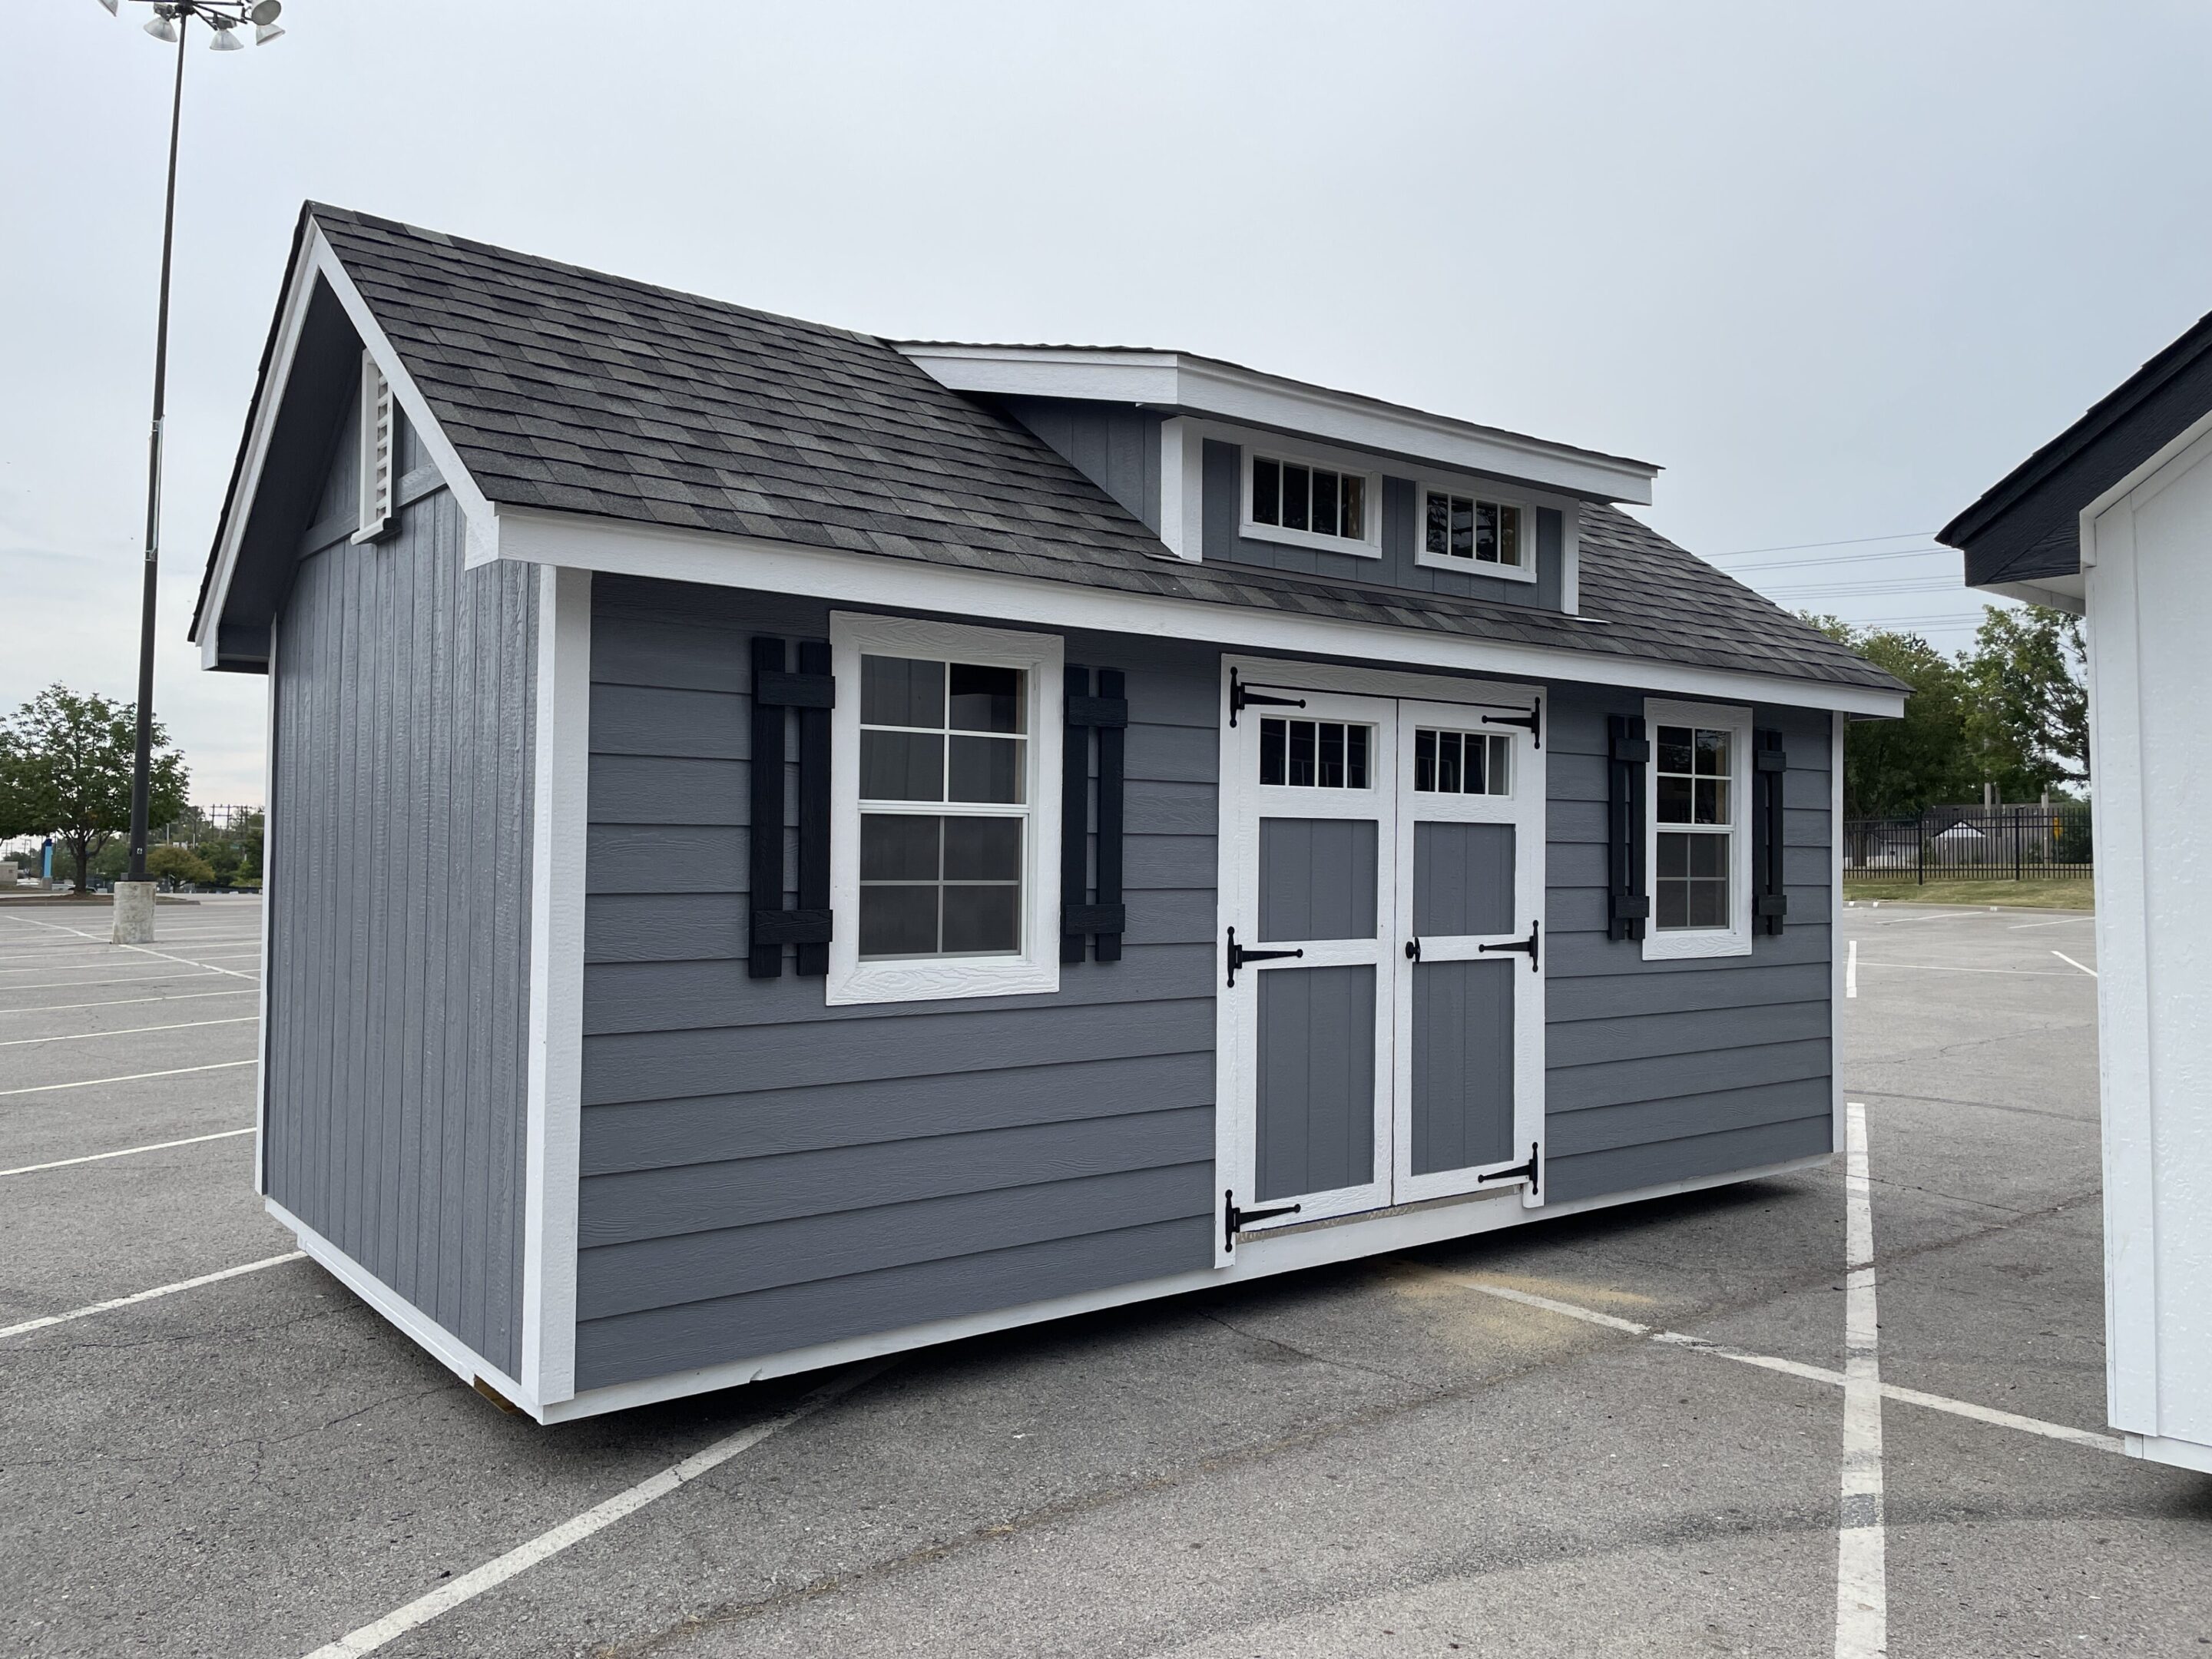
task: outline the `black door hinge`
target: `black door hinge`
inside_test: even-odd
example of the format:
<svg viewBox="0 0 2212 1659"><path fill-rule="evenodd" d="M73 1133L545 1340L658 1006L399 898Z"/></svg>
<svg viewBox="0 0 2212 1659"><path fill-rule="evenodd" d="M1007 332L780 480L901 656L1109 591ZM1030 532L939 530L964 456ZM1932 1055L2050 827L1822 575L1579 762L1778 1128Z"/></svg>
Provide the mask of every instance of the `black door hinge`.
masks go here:
<svg viewBox="0 0 2212 1659"><path fill-rule="evenodd" d="M1302 1206L1297 1204L1252 1210L1241 1210L1235 1202L1233 1189L1224 1190L1224 1249L1232 1254L1239 1233L1248 1224L1302 1212Z"/></svg>
<svg viewBox="0 0 2212 1659"><path fill-rule="evenodd" d="M1303 708L1307 706L1304 699L1271 696L1251 690L1242 682L1237 671L1232 667L1231 677L1230 707L1230 723L1233 728L1237 723L1237 717L1247 706L1275 706Z"/></svg>
<svg viewBox="0 0 2212 1659"><path fill-rule="evenodd" d="M1486 944L1477 947L1480 952L1522 952L1528 954L1533 971L1540 971L1540 921L1532 922L1532 932L1527 939L1504 944Z"/></svg>
<svg viewBox="0 0 2212 1659"><path fill-rule="evenodd" d="M1541 704L1531 706L1527 714L1516 715L1486 714L1481 717L1485 724L1520 727L1528 730L1531 735L1534 747L1541 750Z"/></svg>
<svg viewBox="0 0 2212 1659"><path fill-rule="evenodd" d="M1526 1177L1532 1193L1539 1192L1540 1164L1540 1149L1538 1144L1532 1142L1530 1157L1525 1163L1510 1168L1478 1176L1478 1183L1522 1179Z"/></svg>
<svg viewBox="0 0 2212 1659"><path fill-rule="evenodd" d="M1289 957L1303 957L1304 949L1279 950L1250 950L1237 945L1233 927L1227 929L1228 945L1228 964L1227 984L1233 988L1238 970L1249 963Z"/></svg>

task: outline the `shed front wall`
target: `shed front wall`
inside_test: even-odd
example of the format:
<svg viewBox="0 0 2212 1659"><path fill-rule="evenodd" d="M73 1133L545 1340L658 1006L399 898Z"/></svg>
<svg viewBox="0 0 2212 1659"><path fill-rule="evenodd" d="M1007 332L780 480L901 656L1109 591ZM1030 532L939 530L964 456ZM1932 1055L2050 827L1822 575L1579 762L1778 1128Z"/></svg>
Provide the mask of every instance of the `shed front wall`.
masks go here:
<svg viewBox="0 0 2212 1659"><path fill-rule="evenodd" d="M536 607L534 571L509 564L465 570L460 508L403 427L398 527L385 540L357 545L351 399L277 626L271 741L264 1182L266 1194L471 1350L514 1376L520 1336Z"/></svg>
<svg viewBox="0 0 2212 1659"><path fill-rule="evenodd" d="M826 638L829 603L602 575L593 590L576 1384L581 1390L1163 1278L1212 1262L1220 653L1193 643L1067 634L1066 659L1127 676L1127 950L1121 963L1065 964L1056 994L828 1007L820 978L746 976L750 637ZM1771 1165L1832 1150L1830 719L1824 712L1759 708L1757 720L1786 732L1790 924L1742 957L1645 963L1638 946L1605 937L1605 715L1643 711L1638 694L1559 684L1548 706L1548 1199L1583 1199ZM787 787L786 870L796 872L796 775Z"/></svg>

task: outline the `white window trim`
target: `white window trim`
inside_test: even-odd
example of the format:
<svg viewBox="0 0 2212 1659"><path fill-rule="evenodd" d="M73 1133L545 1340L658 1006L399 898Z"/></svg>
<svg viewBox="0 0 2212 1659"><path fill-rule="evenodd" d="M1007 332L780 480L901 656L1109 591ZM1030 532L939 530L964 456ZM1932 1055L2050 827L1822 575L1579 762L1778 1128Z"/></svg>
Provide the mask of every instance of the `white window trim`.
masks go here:
<svg viewBox="0 0 2212 1659"><path fill-rule="evenodd" d="M1742 956L1752 954L1752 885L1749 795L1753 715L1750 708L1647 699L1644 708L1649 753L1646 765L1644 843L1645 896L1650 907L1642 951L1644 961ZM1725 929L1662 930L1658 925L1656 845L1660 826L1657 819L1658 728L1661 724L1697 726L1730 732L1730 927Z"/></svg>
<svg viewBox="0 0 2212 1659"><path fill-rule="evenodd" d="M1425 477L1417 481L1412 538L1415 564L1419 567L1455 571L1490 579L1530 583L1538 580L1537 514L1540 503L1517 491L1499 489L1475 480L1454 481ZM1509 566L1431 554L1427 549L1425 534L1428 497L1437 493L1462 495L1516 507L1522 514L1523 531L1523 562L1518 566ZM1570 509L1563 514L1563 535L1571 533L1575 514Z"/></svg>
<svg viewBox="0 0 2212 1659"><path fill-rule="evenodd" d="M1362 459L1304 448L1262 446L1244 442L1240 464L1240 536L1246 540L1312 549L1353 557L1381 558L1383 474ZM1316 468L1364 478L1365 495L1364 535L1357 538L1317 533L1257 522L1253 516L1253 476L1255 461L1264 459L1287 465Z"/></svg>
<svg viewBox="0 0 2212 1659"><path fill-rule="evenodd" d="M364 349L362 361L356 440L358 508L357 528L352 541L362 544L381 537L391 522L396 493L395 404L391 386L373 357Z"/></svg>
<svg viewBox="0 0 2212 1659"><path fill-rule="evenodd" d="M1060 636L858 613L833 612L830 618L833 671L839 690L832 716L830 890L834 920L825 999L832 1006L1052 993L1060 989L1060 777L1062 746L1063 645ZM859 957L859 786L860 659L864 653L923 657L1022 669L1031 677L1025 787L1031 832L1025 845L1022 950L1017 955L864 962Z"/></svg>

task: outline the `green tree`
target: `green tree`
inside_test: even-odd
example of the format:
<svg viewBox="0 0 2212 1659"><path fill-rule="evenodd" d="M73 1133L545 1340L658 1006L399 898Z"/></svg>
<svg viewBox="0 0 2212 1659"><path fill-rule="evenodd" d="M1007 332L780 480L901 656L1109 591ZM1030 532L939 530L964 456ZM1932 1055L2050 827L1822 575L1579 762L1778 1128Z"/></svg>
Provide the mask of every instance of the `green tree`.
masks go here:
<svg viewBox="0 0 2212 1659"><path fill-rule="evenodd" d="M77 694L58 684L43 690L0 725L0 839L20 835L48 836L63 844L75 862L77 896L84 896L92 861L116 836L128 834L135 740L136 708L93 694ZM182 757L168 746L165 733L156 721L150 781L150 822L160 823L180 814L185 805L186 774Z"/></svg>
<svg viewBox="0 0 2212 1659"><path fill-rule="evenodd" d="M1848 726L1844 768L1844 811L1850 817L1911 816L1930 805L1965 799L1978 793L1979 782L1968 730L1975 690L1961 663L1944 655L1918 635L1875 628L1857 628L1831 617L1808 615L1806 620L1905 683L1911 690L1901 719L1850 722Z"/></svg>
<svg viewBox="0 0 2212 1659"><path fill-rule="evenodd" d="M148 848L147 866L149 876L177 883L210 886L216 883L216 871L195 848L179 844L162 844Z"/></svg>
<svg viewBox="0 0 2212 1659"><path fill-rule="evenodd" d="M1988 610L1970 652L1960 661L1973 691L1967 733L1984 774L2007 799L2025 800L2052 787L2088 781L2088 735L2084 647L2081 620L2052 609L2032 605L2018 610Z"/></svg>

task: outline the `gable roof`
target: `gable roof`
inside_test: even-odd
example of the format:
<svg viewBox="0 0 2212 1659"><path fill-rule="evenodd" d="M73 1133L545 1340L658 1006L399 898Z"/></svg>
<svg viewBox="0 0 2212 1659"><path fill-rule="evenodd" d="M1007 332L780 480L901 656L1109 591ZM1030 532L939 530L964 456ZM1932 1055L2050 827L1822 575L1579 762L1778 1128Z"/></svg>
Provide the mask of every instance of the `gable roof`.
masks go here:
<svg viewBox="0 0 2212 1659"><path fill-rule="evenodd" d="M879 337L741 307L320 204L307 206L300 234L319 230L481 496L492 504L701 531L1101 587L1891 691L1898 682L1790 614L1613 508L1584 507L1579 617L1514 605L1180 560L1103 489L991 403L950 389Z"/></svg>
<svg viewBox="0 0 2212 1659"><path fill-rule="evenodd" d="M2212 314L2208 314L2000 480L1938 532L1937 539L1964 552L1967 583L1976 586L2073 574L2080 570L2079 514L2212 410Z"/></svg>

